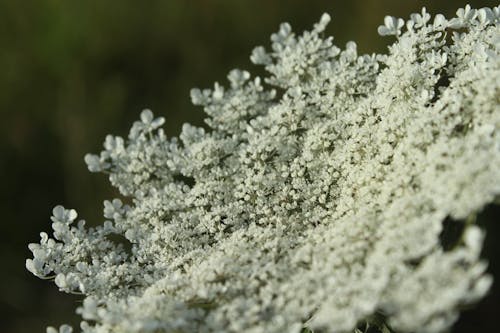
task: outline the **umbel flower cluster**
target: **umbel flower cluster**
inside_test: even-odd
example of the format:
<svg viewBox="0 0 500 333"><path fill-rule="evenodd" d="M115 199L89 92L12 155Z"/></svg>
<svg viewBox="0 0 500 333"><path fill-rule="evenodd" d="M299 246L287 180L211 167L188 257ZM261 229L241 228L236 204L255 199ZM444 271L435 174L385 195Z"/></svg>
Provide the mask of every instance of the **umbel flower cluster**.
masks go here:
<svg viewBox="0 0 500 333"><path fill-rule="evenodd" d="M185 124L178 138L167 138L161 127L164 121L145 109L127 137L107 136L101 154L84 156L90 171L107 173L113 186L118 188L123 198L104 202L104 224L87 228L74 210L58 206L53 209L53 236L41 232L41 242L29 245L34 257L26 261L26 268L39 278L52 278L61 291L84 294L83 304L75 310L82 316L81 331L89 333L128 332L362 332L371 325L385 332L443 332L457 320L461 308L479 301L488 291L493 279L486 272L487 263L479 258L485 233L474 223L474 215L500 195L500 7L475 10L467 6L450 20L439 14L432 18L425 9L406 20L387 16L377 32L397 38L387 54L358 55L354 41L341 50L322 34L330 18L326 13L312 30L297 36L285 22L271 38L271 48L256 47L251 56L252 63L264 66L268 76L262 79L242 70L231 70L227 87L216 83L213 89L191 91L192 102L205 108L207 129ZM446 226L460 230L458 237L446 241ZM57 329L50 326L46 332L73 332L67 324Z"/></svg>

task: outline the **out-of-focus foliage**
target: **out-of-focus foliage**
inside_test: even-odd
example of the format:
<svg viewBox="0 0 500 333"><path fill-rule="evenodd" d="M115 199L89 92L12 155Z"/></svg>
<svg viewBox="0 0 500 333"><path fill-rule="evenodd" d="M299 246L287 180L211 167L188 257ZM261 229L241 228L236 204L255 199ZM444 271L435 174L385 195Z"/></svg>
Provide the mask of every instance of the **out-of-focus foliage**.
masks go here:
<svg viewBox="0 0 500 333"><path fill-rule="evenodd" d="M202 124L202 113L190 105L189 89L194 86L208 86L214 80L222 80L229 69L248 63L248 55L254 45L266 44L268 36L283 21L293 22L297 32L309 26L324 12L330 12L334 22L327 32L336 37L336 44L342 45L348 40L357 40L360 53L379 51L385 46L376 44L376 28L386 13L404 17L425 5L431 13L440 12L449 16L467 1L435 1L359 0L355 1L299 0L266 1L262 0L192 0L107 1L91 0L0 0L0 179L1 183L0 206L2 213L0 253L3 265L0 289L1 332L35 332L48 324L74 318L73 325L79 321L72 313L79 298L59 295L55 287L33 278L24 268L24 259L30 254L25 244L38 239L38 231L47 229L49 208L60 202L72 207L80 207L80 212L91 224L99 219L102 199L113 197L102 178L88 174L83 159L84 153L96 150L106 133L125 133L128 125L147 106L166 119L167 135L176 135L183 122ZM468 1L475 7L497 5L492 1Z"/></svg>

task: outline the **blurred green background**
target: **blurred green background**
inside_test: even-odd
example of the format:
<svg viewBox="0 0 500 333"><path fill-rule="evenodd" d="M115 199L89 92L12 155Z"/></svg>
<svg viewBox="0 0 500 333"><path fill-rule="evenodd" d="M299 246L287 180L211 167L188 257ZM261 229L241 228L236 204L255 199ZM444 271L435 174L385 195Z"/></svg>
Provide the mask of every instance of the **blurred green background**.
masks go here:
<svg viewBox="0 0 500 333"><path fill-rule="evenodd" d="M255 45L268 45L269 36L284 21L289 21L297 32L310 28L325 11L334 17L326 33L335 36L336 44L343 47L348 40L356 40L360 53L382 52L391 39L378 37L376 29L387 13L405 18L425 5L431 13L453 15L457 7L464 6L467 1L334 0L283 1L245 0L145 0L141 1L109 0L0 0L0 210L2 214L1 233L0 332L45 332L45 326L66 323L78 325L80 319L73 313L80 301L79 297L59 293L53 283L37 279L24 269L25 259L31 256L26 244L39 241L39 231L49 231L51 207L61 203L77 209L80 215L92 224L101 222L103 200L115 196L104 175L89 174L82 159L86 152L99 152L105 135L109 133L125 136L131 124L143 108L149 108L167 119L165 129L170 136L177 135L183 122L202 124L203 111L190 105L189 89L195 86L208 87L215 81L224 82L227 71L237 67L255 72L260 70L250 64L249 55ZM466 314L456 326L456 332L481 331L493 326L498 304L496 284L494 292L474 310ZM492 1L468 1L475 7L498 5ZM491 258L491 270L497 270L498 262ZM488 243L485 251L498 251Z"/></svg>

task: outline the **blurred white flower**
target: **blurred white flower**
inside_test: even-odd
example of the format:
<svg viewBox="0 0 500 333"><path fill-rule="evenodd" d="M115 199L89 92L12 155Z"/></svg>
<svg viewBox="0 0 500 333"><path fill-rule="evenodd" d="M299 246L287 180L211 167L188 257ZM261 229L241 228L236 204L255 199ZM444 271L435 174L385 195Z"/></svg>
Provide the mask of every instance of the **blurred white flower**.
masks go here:
<svg viewBox="0 0 500 333"><path fill-rule="evenodd" d="M398 18L391 16L385 16L384 21L384 25L379 26L377 30L379 34L383 36L390 35L400 35L401 33L401 29L404 25L404 20L400 18Z"/></svg>

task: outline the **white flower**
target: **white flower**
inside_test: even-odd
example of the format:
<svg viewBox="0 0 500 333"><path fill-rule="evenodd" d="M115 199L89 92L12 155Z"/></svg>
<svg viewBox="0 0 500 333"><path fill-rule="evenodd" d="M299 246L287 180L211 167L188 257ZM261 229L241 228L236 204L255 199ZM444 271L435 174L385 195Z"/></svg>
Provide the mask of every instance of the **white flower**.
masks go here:
<svg viewBox="0 0 500 333"><path fill-rule="evenodd" d="M481 24L485 25L487 24L494 23L496 19L496 14L489 8L485 7L478 10L478 14L477 16L480 23Z"/></svg>
<svg viewBox="0 0 500 333"><path fill-rule="evenodd" d="M53 216L51 218L52 221L55 222L65 223L69 224L73 222L77 217L78 216L77 212L73 209L65 209L63 206L59 205L55 207L54 208L52 212Z"/></svg>
<svg viewBox="0 0 500 333"><path fill-rule="evenodd" d="M429 13L428 14L425 7L423 7L420 14L418 13L414 13L410 15L411 21L415 22L414 23L415 28L420 28L426 25L428 21L429 21L431 17Z"/></svg>
<svg viewBox="0 0 500 333"><path fill-rule="evenodd" d="M141 112L140 117L141 121L136 121L133 125L131 129L129 134L129 138L133 140L134 139L138 138L141 133L150 132L158 128L164 124L165 120L163 117L160 117L155 119L153 114L151 110L146 109Z"/></svg>
<svg viewBox="0 0 500 333"><path fill-rule="evenodd" d="M250 57L251 61L255 64L260 65L267 65L271 64L272 59L271 56L266 53L264 47L260 46L259 46L255 48L254 49Z"/></svg>
<svg viewBox="0 0 500 333"><path fill-rule="evenodd" d="M57 329L51 326L47 327L46 332L47 333L72 333L73 331L72 327L68 325L64 324L59 327L59 329Z"/></svg>
<svg viewBox="0 0 500 333"><path fill-rule="evenodd" d="M250 76L250 72L235 69L231 70L227 77L231 85L231 88L237 88L243 86L245 82L249 80Z"/></svg>
<svg viewBox="0 0 500 333"><path fill-rule="evenodd" d="M456 13L457 17L465 21L469 21L473 20L476 16L477 12L475 9L471 9L470 5L466 4L465 8L459 8Z"/></svg>
<svg viewBox="0 0 500 333"><path fill-rule="evenodd" d="M433 26L436 29L442 30L446 29L448 22L442 14L437 14L434 19Z"/></svg>
<svg viewBox="0 0 500 333"><path fill-rule="evenodd" d="M96 155L92 154L87 154L84 156L84 160L90 172L101 172L107 169L111 165L105 161L104 156L100 157Z"/></svg>
<svg viewBox="0 0 500 333"><path fill-rule="evenodd" d="M126 211L127 207L125 207L120 199L113 199L112 201L104 200L104 214L103 214L105 218L114 219L116 219L122 216L125 211Z"/></svg>
<svg viewBox="0 0 500 333"><path fill-rule="evenodd" d="M466 5L465 8L459 8L456 13L457 17L450 20L450 27L456 29L462 28L463 27L469 24L475 19L477 15L477 11L475 9L471 9L470 5Z"/></svg>
<svg viewBox="0 0 500 333"><path fill-rule="evenodd" d="M391 16L385 16L384 21L384 25L379 26L377 31L381 36L392 35L400 35L401 33L401 29L404 25L404 20L400 18L398 18Z"/></svg>

